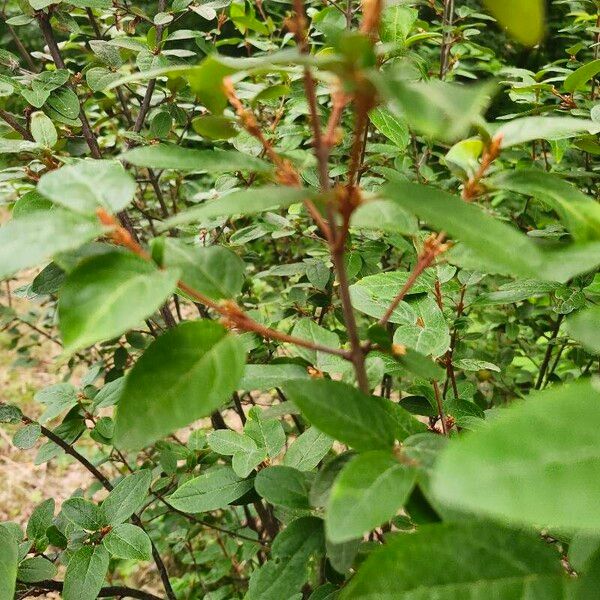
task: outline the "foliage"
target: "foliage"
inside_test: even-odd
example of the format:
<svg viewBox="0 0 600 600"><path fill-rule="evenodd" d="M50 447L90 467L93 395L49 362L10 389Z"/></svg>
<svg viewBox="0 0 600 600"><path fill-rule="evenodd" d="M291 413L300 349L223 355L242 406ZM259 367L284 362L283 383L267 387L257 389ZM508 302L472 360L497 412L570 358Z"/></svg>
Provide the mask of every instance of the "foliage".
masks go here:
<svg viewBox="0 0 600 600"><path fill-rule="evenodd" d="M0 190L6 217L0 231L0 273L6 284L0 315L5 343L14 349L20 369L37 364L36 343L49 340L61 349L48 369L55 381L35 394L42 414L2 400L0 420L19 449L37 449L37 464L74 460L95 479L57 507L52 497L39 503L26 524L0 523L0 600L59 591L66 600L102 597L235 599L566 598L596 598L600 537L600 385L594 377L600 351L599 58L599 0L402 0L210 1L8 0L2 7L0 63Z"/></svg>

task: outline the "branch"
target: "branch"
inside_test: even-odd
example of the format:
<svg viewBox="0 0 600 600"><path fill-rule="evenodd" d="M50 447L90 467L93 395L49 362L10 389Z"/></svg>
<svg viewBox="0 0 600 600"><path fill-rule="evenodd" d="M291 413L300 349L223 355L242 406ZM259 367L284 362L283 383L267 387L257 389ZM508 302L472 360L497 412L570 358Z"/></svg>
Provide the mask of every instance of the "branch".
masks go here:
<svg viewBox="0 0 600 600"><path fill-rule="evenodd" d="M105 475L86 458L66 442L54 433L45 427L41 425L41 433L50 440L56 444L88 470L103 486L109 493L114 487ZM177 600L171 586L167 570L153 541L151 540L153 558L160 575L166 593L169 600ZM130 519L139 527L145 531L142 521L135 513ZM28 417L23 416L23 423L32 423L33 421Z"/></svg>
<svg viewBox="0 0 600 600"><path fill-rule="evenodd" d="M40 29L43 35L53 60L57 68L62 69L67 69L63 60L50 23L50 15L40 10L36 15L39 23ZM103 158L95 135L92 130L82 105L80 104L79 117L82 124L82 132L88 146L93 157L97 159Z"/></svg>
<svg viewBox="0 0 600 600"><path fill-rule="evenodd" d="M256 333L267 339L271 339L342 357L349 360L350 354L345 350L333 348L314 343L304 339L295 337L270 328L252 319L234 301L217 302L180 280L176 285L193 300L214 310L224 317L224 324L231 328L236 327L244 331ZM129 233L126 229L120 226L112 215L108 214L105 210L100 208L96 211L100 220L106 226L113 227L112 238L115 243L127 248L146 261L152 261L151 257Z"/></svg>
<svg viewBox="0 0 600 600"><path fill-rule="evenodd" d="M34 141L34 139L30 132L17 121L12 114L0 108L0 116L11 128L22 136L26 140L30 141Z"/></svg>
<svg viewBox="0 0 600 600"><path fill-rule="evenodd" d="M125 598L127 597L142 600L164 600L164 599L149 592L125 586L108 586L101 589L97 597L102 598L110 598L114 597ZM55 591L62 592L64 587L63 582L49 580L45 580L31 584L35 590L44 592L49 591ZM18 582L22 584L23 582Z"/></svg>
<svg viewBox="0 0 600 600"><path fill-rule="evenodd" d="M444 0L444 11L442 20L443 36L440 58L440 79L444 79L445 76L448 70L450 52L452 44L452 33L450 30L453 24L454 18L454 0Z"/></svg>
<svg viewBox="0 0 600 600"><path fill-rule="evenodd" d="M36 73L38 70L31 56L23 44L19 36L11 25L5 24L8 30L12 37L16 47L19 52L32 72ZM6 16L3 12L2 17L4 21L8 18Z"/></svg>
<svg viewBox="0 0 600 600"><path fill-rule="evenodd" d="M544 377L548 368L554 347L554 342L557 337L563 320L565 315L563 314L559 314L553 327L550 339L549 338L542 364L541 364L538 378L535 385L535 389L537 390L541 389L544 379Z"/></svg>
<svg viewBox="0 0 600 600"><path fill-rule="evenodd" d="M144 97L141 104L140 110L137 116L133 129L134 133L139 133L142 128L149 110L152 97L156 84L156 78L149 80ZM164 26L160 25L156 25L156 42L158 45L158 54L160 54L160 49L162 42L162 35ZM158 5L158 12L160 13L165 11L166 4L166 0L159 0Z"/></svg>
<svg viewBox="0 0 600 600"><path fill-rule="evenodd" d="M64 450L66 454L70 455L72 457L88 470L109 492L114 488L108 479L108 478L101 473L98 468L93 465L86 457L81 454L70 445L57 435L41 424L41 432L44 436ZM24 416L23 419L24 423L28 424L33 422L30 418Z"/></svg>
<svg viewBox="0 0 600 600"><path fill-rule="evenodd" d="M438 411L438 415L440 420L443 434L446 436L448 435L448 425L446 421L446 418L443 407L443 403L438 384L437 380L433 380L433 387Z"/></svg>
<svg viewBox="0 0 600 600"><path fill-rule="evenodd" d="M337 229L333 207L330 200L328 204L328 242L339 285L339 291L345 323L351 347L350 358L352 362L359 387L364 393L368 393L369 387L365 364L365 357L358 334L358 330L349 290L349 283L344 260L345 246L350 217L353 207L348 194L340 197L343 202L344 221L341 231ZM327 141L323 134L319 117L316 90L316 83L309 68L304 68L304 87L308 102L313 134L315 155L318 163L320 184L323 191L330 190L328 161L331 146L326 142L334 139L330 132L336 129L332 121L341 117L342 104L340 95L334 103L334 110L328 131ZM296 41L302 53L308 54L307 29L303 0L294 0L295 20L292 24Z"/></svg>
<svg viewBox="0 0 600 600"><path fill-rule="evenodd" d="M381 326L386 325L389 321L395 310L413 286L418 278L433 262L438 255L446 251L449 246L443 243L446 234L442 232L436 236L433 236L426 240L423 252L420 256L416 265L405 284L394 299L379 322Z"/></svg>

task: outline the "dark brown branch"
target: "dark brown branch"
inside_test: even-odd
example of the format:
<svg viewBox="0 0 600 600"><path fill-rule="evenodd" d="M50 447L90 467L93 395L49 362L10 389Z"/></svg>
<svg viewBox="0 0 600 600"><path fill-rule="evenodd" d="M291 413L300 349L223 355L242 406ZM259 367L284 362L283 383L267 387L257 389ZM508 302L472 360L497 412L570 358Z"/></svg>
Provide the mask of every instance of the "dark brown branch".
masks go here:
<svg viewBox="0 0 600 600"><path fill-rule="evenodd" d="M91 8L86 8L85 10L91 25L97 38L100 39L103 37L98 23L95 17Z"/></svg>
<svg viewBox="0 0 600 600"><path fill-rule="evenodd" d="M445 76L448 70L450 53L452 44L452 33L450 30L453 24L454 18L454 0L444 0L444 9L442 21L443 34L443 38L440 57L440 79L444 79Z"/></svg>
<svg viewBox="0 0 600 600"><path fill-rule="evenodd" d="M139 133L142 128L149 110L153 93L156 85L156 78L149 80L141 105L140 109L135 122L133 130L135 133ZM159 54L160 52L160 46L162 42L162 36L164 27L161 25L156 25L156 42L159 46ZM160 13L165 11L166 4L166 0L159 0L158 5L158 12Z"/></svg>
<svg viewBox="0 0 600 600"><path fill-rule="evenodd" d="M112 491L113 486L105 475L87 459L70 445L44 426L41 426L41 433L64 450L69 455L79 462L83 466L100 482L107 491ZM161 557L154 543L151 540L152 548L152 554L166 593L169 600L176 600L176 597L171 586L167 570ZM132 522L145 531L142 521L136 514L131 517ZM24 422L29 423L33 421L27 417L23 417Z"/></svg>
<svg viewBox="0 0 600 600"><path fill-rule="evenodd" d="M6 24L6 26L13 39L15 45L18 51L22 57L25 61L29 69L34 73L38 71L38 70L31 56L23 44L19 36L11 25ZM4 13L2 16L5 21L6 19Z"/></svg>
<svg viewBox="0 0 600 600"><path fill-rule="evenodd" d="M22 136L25 140L30 141L34 141L33 137L26 127L22 126L14 117L13 115L6 111L0 108L0 118L6 122L11 128Z"/></svg>
<svg viewBox="0 0 600 600"><path fill-rule="evenodd" d="M433 385L434 393L438 411L439 421L440 419L443 434L447 436L448 434L448 426L446 422L446 418L445 413L443 407L443 401L440 392L439 386L437 381L433 379Z"/></svg>
<svg viewBox="0 0 600 600"><path fill-rule="evenodd" d="M64 450L66 454L68 454L81 464L109 491L110 491L114 488L108 479L89 460L77 451L60 437L44 426L41 426L41 433L48 439ZM24 417L24 422L29 424L33 421L27 417Z"/></svg>
<svg viewBox="0 0 600 600"><path fill-rule="evenodd" d="M535 385L535 389L537 390L541 389L545 375L549 365L554 347L554 342L558 335L562 322L564 318L564 314L560 314L557 319L553 327L550 339L548 341L544 358L541 364L538 378Z"/></svg>
<svg viewBox="0 0 600 600"><path fill-rule="evenodd" d="M42 34L43 35L53 60L57 68L62 69L67 69L63 60L50 23L50 15L41 11L36 14ZM80 104L79 117L82 124L82 130L83 136L90 150L92 156L97 159L102 158L102 154L99 147L95 134L92 130L82 105Z"/></svg>

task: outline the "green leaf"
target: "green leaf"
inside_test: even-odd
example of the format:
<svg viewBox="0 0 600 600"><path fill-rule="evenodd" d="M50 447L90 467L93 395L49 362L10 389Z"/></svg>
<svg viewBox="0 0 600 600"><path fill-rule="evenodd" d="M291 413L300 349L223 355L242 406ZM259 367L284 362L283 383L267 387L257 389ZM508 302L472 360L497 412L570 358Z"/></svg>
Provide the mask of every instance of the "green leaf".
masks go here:
<svg viewBox="0 0 600 600"><path fill-rule="evenodd" d="M13 206L12 215L13 219L20 218L31 213L37 212L42 213L51 209L53 205L49 200L45 198L36 190L31 190L19 198Z"/></svg>
<svg viewBox="0 0 600 600"><path fill-rule="evenodd" d="M21 411L17 406L8 404L0 403L0 423L7 423L14 424L22 422L23 415Z"/></svg>
<svg viewBox="0 0 600 600"><path fill-rule="evenodd" d="M568 332L571 337L579 342L590 352L596 354L600 354L600 307L593 307L578 312L569 317L567 323Z"/></svg>
<svg viewBox="0 0 600 600"><path fill-rule="evenodd" d="M570 74L566 79L564 83L564 89L568 92L572 93L579 90L583 89L587 83L599 73L600 73L600 59L597 59L585 64Z"/></svg>
<svg viewBox="0 0 600 600"><path fill-rule="evenodd" d="M168 237L164 241L163 266L181 271L182 280L188 285L205 295L213 299L233 298L241 292L245 276L245 264L235 253L223 247L218 246L206 247L190 246Z"/></svg>
<svg viewBox="0 0 600 600"><path fill-rule="evenodd" d="M444 375L443 369L435 362L416 351L407 347L405 354L394 357L394 361L405 369L421 378L431 380L435 379L439 381Z"/></svg>
<svg viewBox="0 0 600 600"><path fill-rule="evenodd" d="M274 187L254 188L230 193L216 200L208 201L197 207L181 213L167 220L161 228L165 229L191 223L204 223L217 217L230 217L236 215L246 215L264 212L271 209L284 208L296 203L300 203L308 199L313 195L310 191L297 188L272 186Z"/></svg>
<svg viewBox="0 0 600 600"><path fill-rule="evenodd" d="M330 493L326 515L326 529L327 539L335 543L341 543L362 537L373 529L390 520L407 501L416 481L417 473L415 468L402 463L388 452L375 451L365 453L355 457L346 464L336 479Z"/></svg>
<svg viewBox="0 0 600 600"><path fill-rule="evenodd" d="M33 583L45 580L53 579L57 573L57 567L45 557L38 556L31 558L27 558L20 563L17 574L17 577L20 582L29 583Z"/></svg>
<svg viewBox="0 0 600 600"><path fill-rule="evenodd" d="M229 150L202 150L186 148L174 145L161 144L136 148L121 155L121 159L135 166L162 169L174 169L186 171L213 173L228 173L237 171L268 172L272 171L272 166L260 159L240 152Z"/></svg>
<svg viewBox="0 0 600 600"><path fill-rule="evenodd" d="M513 38L527 46L534 46L542 41L545 31L545 3L541 0L484 0L485 6Z"/></svg>
<svg viewBox="0 0 600 600"><path fill-rule="evenodd" d="M500 126L495 132L495 136L502 138L501 146L503 149L540 139L553 140L568 139L584 133L594 134L600 132L600 125L590 120L568 117L539 117L533 116L516 119Z"/></svg>
<svg viewBox="0 0 600 600"><path fill-rule="evenodd" d="M18 548L17 543L7 528L0 525L0 598L8 600L14 597L18 563Z"/></svg>
<svg viewBox="0 0 600 600"><path fill-rule="evenodd" d="M42 176L38 184L39 193L58 204L81 214L94 215L99 207L113 213L117 213L127 207L134 198L136 187L135 180L124 169L118 161L110 160L84 160L52 171Z"/></svg>
<svg viewBox="0 0 600 600"><path fill-rule="evenodd" d="M63 87L52 92L47 101L47 105L53 109L61 116L69 120L76 120L81 110L79 100L75 92L71 88Z"/></svg>
<svg viewBox="0 0 600 600"><path fill-rule="evenodd" d="M5 278L24 269L30 268L46 262L56 254L77 248L86 242L98 237L102 232L102 228L98 222L89 220L81 216L61 210L45 211L42 217L36 212L21 216L8 222L0 228L0 278Z"/></svg>
<svg viewBox="0 0 600 600"><path fill-rule="evenodd" d="M191 89L196 95L202 104L212 113L217 114L221 114L227 105L227 99L222 88L223 79L228 76L238 70L226 64L216 55L210 55L200 65L190 70L186 77Z"/></svg>
<svg viewBox="0 0 600 600"><path fill-rule="evenodd" d="M150 539L146 533L140 528L131 524L123 523L113 528L106 536L103 540L103 544L107 551L113 556L118 558L148 561L152 558L152 548Z"/></svg>
<svg viewBox="0 0 600 600"><path fill-rule="evenodd" d="M348 462L356 455L353 451L343 452L324 464L317 473L313 481L309 495L309 499L312 506L317 508L321 508L326 506L332 486L337 476Z"/></svg>
<svg viewBox="0 0 600 600"><path fill-rule="evenodd" d="M112 71L104 67L94 67L86 71L86 81L91 90L95 92L101 91L107 87L113 82L120 78L120 74Z"/></svg>
<svg viewBox="0 0 600 600"><path fill-rule="evenodd" d="M383 108L378 108L371 111L369 116L371 121L378 131L380 132L396 145L400 148L404 148L408 145L410 138L408 127L406 121L402 119L388 110Z"/></svg>
<svg viewBox="0 0 600 600"><path fill-rule="evenodd" d="M343 574L347 573L352 568L363 540L361 539L355 539L345 543L335 544L329 540L326 540L327 559L336 572ZM326 595L325 600L331 600L333 599Z"/></svg>
<svg viewBox="0 0 600 600"><path fill-rule="evenodd" d="M600 519L596 500L600 495L600 414L597 409L600 399L600 394L590 381L583 381L533 394L524 402L517 403L506 409L484 429L471 433L451 442L441 456L436 466L433 483L435 497L451 506L515 523L547 527L600 530Z"/></svg>
<svg viewBox="0 0 600 600"><path fill-rule="evenodd" d="M453 361L453 364L456 368L469 371L473 371L488 370L496 372L500 372L501 370L498 366L492 363L486 361L473 359L460 359Z"/></svg>
<svg viewBox="0 0 600 600"><path fill-rule="evenodd" d="M576 240L596 240L600 238L600 208L596 201L582 192L576 187L557 176L543 171L529 170L503 171L486 182L494 188L511 191L526 195L535 197L557 212L565 226L571 233Z"/></svg>
<svg viewBox="0 0 600 600"><path fill-rule="evenodd" d="M210 115L203 115L193 119L192 124L194 131L203 137L213 140L225 140L234 137L239 133L235 125L235 120L229 117Z"/></svg>
<svg viewBox="0 0 600 600"><path fill-rule="evenodd" d="M228 333L225 328L216 322L196 321L181 324L164 334L151 344L128 375L120 402L116 420L115 433L116 445L120 447L137 448L147 445L163 436L200 418L207 416L228 400L232 392L236 390L244 369L245 351L240 339Z"/></svg>
<svg viewBox="0 0 600 600"><path fill-rule="evenodd" d="M384 200L376 200L363 203L353 214L351 220L351 226L360 229L378 230L390 233L397 233L405 235L415 235L418 231L418 222L414 216L393 202Z"/></svg>
<svg viewBox="0 0 600 600"><path fill-rule="evenodd" d="M150 126L150 136L157 138L167 137L171 129L172 125L172 118L171 114L167 111L160 111L153 116Z"/></svg>
<svg viewBox="0 0 600 600"><path fill-rule="evenodd" d="M460 141L453 145L444 158L444 162L452 172L462 179L473 177L476 174L479 167L479 160L483 151L485 146L482 140L478 138L471 138Z"/></svg>
<svg viewBox="0 0 600 600"><path fill-rule="evenodd" d="M299 380L285 382L282 386L285 395L296 404L313 425L323 432L359 450L380 450L391 449L395 439L395 430L390 402L381 398L363 394L352 386L340 382L324 380Z"/></svg>
<svg viewBox="0 0 600 600"><path fill-rule="evenodd" d="M309 471L315 468L330 450L333 444L333 439L320 431L315 427L310 427L299 436L289 447L284 457L283 463L285 466L292 467L300 471Z"/></svg>
<svg viewBox="0 0 600 600"><path fill-rule="evenodd" d="M340 348L339 338L337 334L319 325L310 318L301 318L294 326L292 333L294 337L303 339L324 346L334 348ZM293 349L294 354L301 357L322 371L329 372L342 372L346 366L344 361L338 357L322 351L295 345L294 344Z"/></svg>
<svg viewBox="0 0 600 600"><path fill-rule="evenodd" d="M293 364L258 364L256 365L246 365L243 377L239 384L239 389L249 391L259 390L266 391L278 387L283 380L309 378L308 374L305 368L299 365Z"/></svg>
<svg viewBox="0 0 600 600"><path fill-rule="evenodd" d="M88 531L97 531L108 524L106 515L103 508L91 502L79 497L75 497L65 501L62 506L61 513L70 521L79 527Z"/></svg>
<svg viewBox="0 0 600 600"><path fill-rule="evenodd" d="M0 155L5 154L17 154L23 152L37 153L41 147L38 143L26 140L9 139L5 138L0 138Z"/></svg>
<svg viewBox="0 0 600 600"><path fill-rule="evenodd" d="M55 502L53 498L49 498L41 503L35 508L30 517L28 522L26 531L28 539L34 542L37 547L39 542L44 542L46 539L46 532L52 525L55 507Z"/></svg>
<svg viewBox="0 0 600 600"><path fill-rule="evenodd" d="M29 449L33 447L41 434L41 426L37 423L30 423L17 431L13 437L12 442L17 448L24 449Z"/></svg>
<svg viewBox="0 0 600 600"><path fill-rule="evenodd" d="M410 436L420 433L427 430L427 427L401 406L393 402L391 404L392 418L394 422L396 439L403 441Z"/></svg>
<svg viewBox="0 0 600 600"><path fill-rule="evenodd" d="M143 469L127 476L120 481L108 495L102 504L102 508L106 517L108 524L113 526L124 522L133 514L142 507L147 496L152 479L152 475L151 471L147 469Z"/></svg>
<svg viewBox="0 0 600 600"><path fill-rule="evenodd" d="M232 459L232 467L234 471L239 477L244 478L248 477L255 468L267 458L267 450L263 447L257 447L248 452L238 452L233 454Z"/></svg>
<svg viewBox="0 0 600 600"><path fill-rule="evenodd" d="M551 294L559 288L560 284L553 282L540 281L533 279L527 279L525 280L519 280L502 285L497 291L486 294L477 299L477 304L508 304L522 301Z"/></svg>
<svg viewBox="0 0 600 600"><path fill-rule="evenodd" d="M57 131L51 119L46 116L43 112L39 111L32 113L31 118L30 130L35 142L47 148L52 148L58 141Z"/></svg>
<svg viewBox="0 0 600 600"><path fill-rule="evenodd" d="M513 228L489 216L478 206L463 201L459 198L431 186L399 182L384 188L383 194L409 210L433 226L445 231L465 244L475 255L483 269L528 277L536 277L544 260L543 254L530 239Z"/></svg>
<svg viewBox="0 0 600 600"><path fill-rule="evenodd" d="M157 310L175 289L179 274L176 270L160 271L153 264L134 255L121 252L115 252L88 258L81 262L68 276L59 293L59 324L66 352L70 353L104 340L116 337L137 325Z"/></svg>
<svg viewBox="0 0 600 600"><path fill-rule="evenodd" d="M384 546L373 552L359 569L358 573L342 591L340 600L363 600L376 598L380 600L423 600L433 598L437 600L474 599L486 597L508 600L521 600L525 598L545 598L558 600L565 597L562 593L565 582L555 552L544 542L534 536L516 531L507 531L485 523L461 522L421 526L416 532L409 534L401 533L389 538Z"/></svg>
<svg viewBox="0 0 600 600"><path fill-rule="evenodd" d="M450 83L434 80L423 82L409 82L402 78L401 74L392 70L383 72L379 85L388 101L388 108L408 122L410 128L427 137L444 142L454 142L467 136L472 127L482 121L482 115L489 105L497 85L493 82L470 85Z"/></svg>
<svg viewBox="0 0 600 600"><path fill-rule="evenodd" d="M109 554L103 545L97 546L85 546L76 551L72 556L67 566L64 583L63 596L64 600L96 600L102 586L109 564Z"/></svg>
<svg viewBox="0 0 600 600"><path fill-rule="evenodd" d="M410 276L409 272L387 272L369 276L362 279L349 287L354 308L368 315L378 319L383 317L391 303L407 282ZM432 293L434 289L435 275L432 270L427 270L419 276L408 292L407 297L417 294ZM413 323L417 316L411 306L406 302L401 302L390 318L391 323Z"/></svg>
<svg viewBox="0 0 600 600"><path fill-rule="evenodd" d="M414 315L413 319L408 322L401 323L395 332L393 339L394 343L404 345L424 355L430 355L436 358L444 354L450 346L450 333L443 314L433 297L429 296L412 301L409 305Z"/></svg>
<svg viewBox="0 0 600 600"><path fill-rule="evenodd" d="M309 483L304 473L291 467L280 465L263 468L257 475L255 481L255 487L257 492L266 500L272 504L294 509L306 509L310 508L308 499L309 487Z"/></svg>
<svg viewBox="0 0 600 600"><path fill-rule="evenodd" d="M183 484L169 498L169 503L178 509L186 512L197 513L206 512L223 508L247 493L253 486L253 480L248 480L238 477L230 467L213 467L201 475Z"/></svg>
<svg viewBox="0 0 600 600"><path fill-rule="evenodd" d="M293 521L282 531L276 536L271 549L271 560L267 561L261 568L254 571L251 576L248 591L244 600L281 600L285 598L296 598L309 576L309 563L311 556L324 553L324 543L323 524L322 520L315 517L303 517Z"/></svg>
<svg viewBox="0 0 600 600"><path fill-rule="evenodd" d="M32 89L39 91L50 92L64 85L69 80L70 74L68 70L64 69L57 69L55 70L47 70L42 72L33 79L32 84Z"/></svg>
<svg viewBox="0 0 600 600"><path fill-rule="evenodd" d="M281 424L277 419L264 419L259 409L251 409L244 427L244 433L252 439L260 447L264 447L270 457L274 458L280 453L286 441L285 433Z"/></svg>
<svg viewBox="0 0 600 600"><path fill-rule="evenodd" d="M392 5L385 8L382 17L380 28L380 35L382 42L386 43L403 44L408 36L418 18L418 11L408 6Z"/></svg>
<svg viewBox="0 0 600 600"><path fill-rule="evenodd" d="M68 383L59 383L43 389L36 393L34 397L36 401L46 405L46 409L39 419L41 423L45 423L55 418L61 414L77 405L77 392L74 386Z"/></svg>
<svg viewBox="0 0 600 600"><path fill-rule="evenodd" d="M233 455L242 452L251 452L257 449L257 445L251 437L229 430L217 430L210 433L207 437L207 442L209 446L213 451L223 455Z"/></svg>

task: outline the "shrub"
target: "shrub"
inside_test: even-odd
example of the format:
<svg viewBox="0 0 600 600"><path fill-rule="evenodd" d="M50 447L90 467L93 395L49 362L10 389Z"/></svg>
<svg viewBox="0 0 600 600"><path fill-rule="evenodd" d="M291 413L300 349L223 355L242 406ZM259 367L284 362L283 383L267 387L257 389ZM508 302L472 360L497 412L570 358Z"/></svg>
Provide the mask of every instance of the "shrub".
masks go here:
<svg viewBox="0 0 600 600"><path fill-rule="evenodd" d="M592 376L598 367L599 333L600 208L598 202L598 2L554 1L547 16L542 0L511 1L225 1L134 3L103 0L31 0L4 3L0 76L2 191L12 215L0 229L0 275L7 279L1 316L5 338L22 370L40 360L38 344L61 346L48 369L55 381L35 394L43 413L5 397L0 413L16 447L37 450L38 465L66 457L94 476L94 483L57 506L51 497L38 504L25 527L11 521L0 525L0 600L59 591L66 600L106 597L276 600L307 598L594 598L600 547L600 388Z"/></svg>

